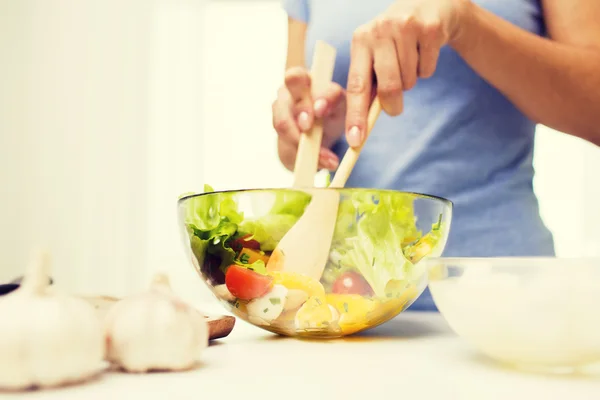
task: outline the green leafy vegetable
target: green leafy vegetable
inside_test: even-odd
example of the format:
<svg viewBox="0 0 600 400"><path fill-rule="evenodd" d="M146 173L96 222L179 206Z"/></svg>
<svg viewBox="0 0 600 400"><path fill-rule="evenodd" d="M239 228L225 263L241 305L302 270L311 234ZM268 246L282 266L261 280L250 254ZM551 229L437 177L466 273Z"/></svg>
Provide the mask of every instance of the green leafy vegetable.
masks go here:
<svg viewBox="0 0 600 400"><path fill-rule="evenodd" d="M278 191L275 195L275 201L268 214L273 215L273 214L280 215L291 215L298 218L303 214L304 210L311 200L311 196L305 192L299 191Z"/></svg>
<svg viewBox="0 0 600 400"><path fill-rule="evenodd" d="M221 193L217 194L193 197L186 202L185 220L193 253L204 272L213 277L217 275L219 283L224 279L223 273L225 268L233 263L236 257L236 252L228 245L228 240L234 236L238 229L238 225L243 219L243 214L238 212L236 203L231 193ZM213 188L205 184L204 192L213 192Z"/></svg>
<svg viewBox="0 0 600 400"><path fill-rule="evenodd" d="M187 227L193 253L204 272L211 276L218 276L220 280L224 280L224 273L229 265L235 264L261 274L266 274L266 266L262 259L248 265L249 258L248 254L239 254L230 245L231 240L250 234L252 239L260 243L262 251L272 251L285 234L289 230L302 214L306 205L310 202L311 196L303 192L276 192L274 202L268 214L260 218L244 220L244 214L239 209L233 193L214 193L214 189L206 184L203 191L209 195L193 197L187 200L185 212L185 223Z"/></svg>
<svg viewBox="0 0 600 400"><path fill-rule="evenodd" d="M321 281L328 288L342 274L349 271L359 272L367 281L377 297L398 296L407 284L416 279L424 272L417 262L426 255L436 253L442 244L442 215L425 236L418 230L414 210L414 196L376 190L341 193L330 258ZM192 197L186 201L185 220L193 253L205 273L216 280L224 282L224 273L229 265L235 264L261 274L267 274L264 260L258 260L251 264L249 255L236 245L234 250L230 244L235 239L238 244L241 237L258 242L262 252L273 251L278 243L301 216L312 197L303 191L283 191L273 192L275 197L272 205L262 217L249 219L240 211L234 193L215 193L212 187L206 185L204 190L210 195Z"/></svg>
<svg viewBox="0 0 600 400"><path fill-rule="evenodd" d="M303 192L293 192L295 191L286 192L282 191L275 194L276 197L273 205L267 214L259 218L252 219L248 219L242 222L239 227L240 232L251 234L253 239L260 243L262 251L272 251L287 232L296 222L303 213L306 207L311 200L311 196Z"/></svg>
<svg viewBox="0 0 600 400"><path fill-rule="evenodd" d="M197 229L204 231L209 231L217 227L223 218L234 224L239 224L243 219L243 214L238 212L236 203L231 193L214 194L194 197L188 200L186 207L185 223L193 226ZM214 192L214 189L210 186L205 184L204 193Z"/></svg>
<svg viewBox="0 0 600 400"><path fill-rule="evenodd" d="M260 243L262 251L270 251L274 250L278 243L292 226L296 223L298 217L288 214L270 214L258 219L244 221L240 226L240 231L254 235L252 238Z"/></svg>
<svg viewBox="0 0 600 400"><path fill-rule="evenodd" d="M401 245L407 237L419 237L420 233L416 226L412 196L401 196L391 193L365 191L356 193L341 201L334 239L335 249L342 255L339 270L343 269L354 268L360 272L372 288L376 296L385 297L386 293L386 285L392 280L412 279L419 270L406 258Z"/></svg>

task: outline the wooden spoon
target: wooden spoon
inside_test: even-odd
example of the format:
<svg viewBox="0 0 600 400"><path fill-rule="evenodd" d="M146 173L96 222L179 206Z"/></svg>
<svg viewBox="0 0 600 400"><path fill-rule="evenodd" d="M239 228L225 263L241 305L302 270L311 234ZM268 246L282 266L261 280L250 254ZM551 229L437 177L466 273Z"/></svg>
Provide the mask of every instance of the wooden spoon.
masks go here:
<svg viewBox="0 0 600 400"><path fill-rule="evenodd" d="M368 116L366 134L361 146L354 148L350 147L346 152L329 186L332 188L343 188L347 181L359 157L363 147L371 132L382 110L382 108L378 97L375 97L371 105Z"/></svg>
<svg viewBox="0 0 600 400"><path fill-rule="evenodd" d="M316 119L309 133L301 133L294 170L294 188L309 188L314 186L314 182L318 167L318 161L323 133L323 125L321 119ZM336 52L335 48L322 41L317 41L313 57L313 61L311 71L311 85L313 93L319 93L326 89L332 79L335 65Z"/></svg>
<svg viewBox="0 0 600 400"><path fill-rule="evenodd" d="M267 265L268 270L283 270L308 276L316 280L320 280L329 256L330 248L336 223L339 204L339 192L335 190L313 190L311 202L307 206L303 214L281 240L271 256ZM365 138L361 146L347 150L329 187L334 188L343 188L347 181L357 161L364 144L381 112L381 104L376 96L369 111Z"/></svg>
<svg viewBox="0 0 600 400"><path fill-rule="evenodd" d="M329 255L324 253L327 249L317 242L306 243L307 239L302 237L314 222L312 218L317 217L309 215L301 218L281 240L269 259L267 266L267 270L271 271L283 269L284 258L286 261L285 270L299 272L304 271L304 264L316 264ZM310 132L301 134L295 163L293 188L301 189L312 194L310 188L314 187L314 181L318 168L318 161L323 132L322 120L316 118ZM336 49L321 40L316 42L311 71L311 86L314 93L320 92L326 89L332 78L335 65ZM305 255L302 247L293 242L301 238L308 249L316 249ZM327 222L326 226L332 225Z"/></svg>

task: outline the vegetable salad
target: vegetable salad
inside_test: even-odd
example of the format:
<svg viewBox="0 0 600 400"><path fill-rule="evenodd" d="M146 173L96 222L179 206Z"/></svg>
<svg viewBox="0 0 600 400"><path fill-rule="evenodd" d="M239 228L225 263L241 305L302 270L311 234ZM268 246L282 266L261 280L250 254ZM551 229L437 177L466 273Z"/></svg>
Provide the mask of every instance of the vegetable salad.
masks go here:
<svg viewBox="0 0 600 400"><path fill-rule="evenodd" d="M239 192L215 192L208 184L205 189L210 195L190 197L186 200L185 225L196 265L219 299L227 302L236 315L253 323L283 334L322 333L326 336L353 333L386 321L412 302L420 293L425 271L417 262L436 248L442 236L442 217L425 236L417 229L412 196L382 191L355 191L350 195L342 194L329 259L320 280L285 271L285 266L274 271L267 270L267 263L279 241L301 216L311 199L309 194L298 191L272 191L275 199L270 209L258 218L245 217L237 201L241 197Z"/></svg>

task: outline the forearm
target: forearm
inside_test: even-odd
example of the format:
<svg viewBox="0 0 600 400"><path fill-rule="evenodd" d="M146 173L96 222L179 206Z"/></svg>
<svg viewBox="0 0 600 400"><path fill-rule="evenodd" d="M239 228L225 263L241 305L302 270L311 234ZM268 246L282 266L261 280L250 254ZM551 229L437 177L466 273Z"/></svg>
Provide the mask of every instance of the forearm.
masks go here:
<svg viewBox="0 0 600 400"><path fill-rule="evenodd" d="M600 146L600 50L591 48L578 48L539 37L523 30L473 4L465 15L463 23L456 38L451 45L471 67L488 82L499 90L530 118L535 121L553 128L586 139Z"/></svg>

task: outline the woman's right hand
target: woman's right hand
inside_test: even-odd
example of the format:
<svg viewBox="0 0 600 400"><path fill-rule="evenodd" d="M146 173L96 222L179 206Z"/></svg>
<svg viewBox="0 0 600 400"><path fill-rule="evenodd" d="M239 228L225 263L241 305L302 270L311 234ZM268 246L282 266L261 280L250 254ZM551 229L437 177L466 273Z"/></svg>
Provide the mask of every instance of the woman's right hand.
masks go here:
<svg viewBox="0 0 600 400"><path fill-rule="evenodd" d="M273 125L278 135L278 151L280 159L284 166L291 171L294 167L299 140L301 132L307 132L311 129L315 118L323 118L323 134L322 145L319 157L319 169L336 170L340 159L329 149L344 134L346 107L346 94L341 86L332 82L323 93L318 93L313 97L311 93L311 81L309 72L305 68L299 67L288 69L285 75L285 85L279 89L277 98L272 106L273 118Z"/></svg>

